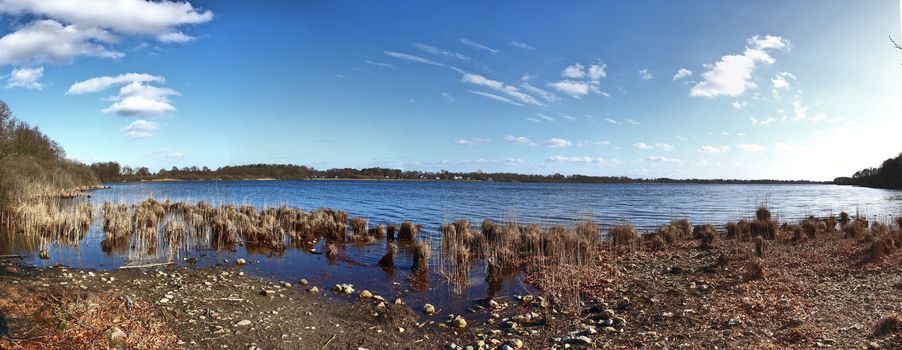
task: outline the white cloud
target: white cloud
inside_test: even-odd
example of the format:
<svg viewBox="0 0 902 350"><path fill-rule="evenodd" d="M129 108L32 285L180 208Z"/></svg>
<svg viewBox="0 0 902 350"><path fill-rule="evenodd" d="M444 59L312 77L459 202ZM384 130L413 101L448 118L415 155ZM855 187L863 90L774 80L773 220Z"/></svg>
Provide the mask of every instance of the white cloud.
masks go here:
<svg viewBox="0 0 902 350"><path fill-rule="evenodd" d="M724 153L730 151L730 147L726 146L703 146L697 151L704 153Z"/></svg>
<svg viewBox="0 0 902 350"><path fill-rule="evenodd" d="M453 96L446 92L441 92L441 95L449 101L452 102L456 102L456 100Z"/></svg>
<svg viewBox="0 0 902 350"><path fill-rule="evenodd" d="M75 83L71 86L66 93L68 95L76 95L99 92L107 89L112 86L137 82L147 83L148 82L157 82L161 83L165 82L165 78L158 76L140 73L127 73L116 76L109 76L97 77Z"/></svg>
<svg viewBox="0 0 902 350"><path fill-rule="evenodd" d="M518 106L523 106L523 104L518 103L510 99L505 97L492 94L479 91L470 90L466 90L471 93L482 96L498 101Z"/></svg>
<svg viewBox="0 0 902 350"><path fill-rule="evenodd" d="M506 137L505 135L505 140L510 143L519 144L533 144L531 140L528 138L524 136L507 135Z"/></svg>
<svg viewBox="0 0 902 350"><path fill-rule="evenodd" d="M602 63L591 64L587 67L578 63L565 67L560 75L566 79L548 84L548 85L577 99L592 92L598 93L605 96L609 96L600 89L600 81L606 77L606 64Z"/></svg>
<svg viewBox="0 0 902 350"><path fill-rule="evenodd" d="M666 143L660 143L648 144L643 142L633 143L632 147L643 150L657 149L665 151L670 151L674 149L674 146Z"/></svg>
<svg viewBox="0 0 902 350"><path fill-rule="evenodd" d="M644 142L640 142L638 143L634 143L633 146L634 147L638 149L647 150L649 150L653 148L653 146L645 143Z"/></svg>
<svg viewBox="0 0 902 350"><path fill-rule="evenodd" d="M645 159L648 161L656 162L669 163L678 163L682 161L674 158L670 158L662 156L650 156Z"/></svg>
<svg viewBox="0 0 902 350"><path fill-rule="evenodd" d="M189 2L132 0L79 0L77 4L71 1L25 0L4 0L0 5L0 11L14 15L34 15L53 18L67 23L71 23L83 28L102 28L125 34L158 36L173 32L177 26L192 25L205 23L213 19L213 12L194 8Z"/></svg>
<svg viewBox="0 0 902 350"><path fill-rule="evenodd" d="M737 147L745 151L752 152L759 152L766 151L767 149L768 148L757 144L741 144Z"/></svg>
<svg viewBox="0 0 902 350"><path fill-rule="evenodd" d="M108 58L119 58L124 54L104 48L101 44L114 40L112 36L105 31L97 29L84 29L71 25L65 25L54 20L38 20L0 38L0 65L18 64L27 62L38 63L66 63L80 56L88 56Z"/></svg>
<svg viewBox="0 0 902 350"><path fill-rule="evenodd" d="M135 139L147 138L155 136L155 132L160 129L160 124L155 122L140 119L131 123L126 127L121 130L125 132L127 137Z"/></svg>
<svg viewBox="0 0 902 350"><path fill-rule="evenodd" d="M4 88L23 88L28 89L41 90L44 86L38 81L42 78L44 71L44 67L39 67L35 68L22 68L14 69L7 78L7 83Z"/></svg>
<svg viewBox="0 0 902 350"><path fill-rule="evenodd" d="M610 124L619 125L620 123L616 120L609 118L605 118L605 121L609 123Z"/></svg>
<svg viewBox="0 0 902 350"><path fill-rule="evenodd" d="M418 43L413 46L425 52L438 56L453 58L463 61L470 62L473 60L469 57L459 53L452 52L435 47L428 45Z"/></svg>
<svg viewBox="0 0 902 350"><path fill-rule="evenodd" d="M618 159L609 160L602 158L595 158L587 156L580 157L578 156L574 156L570 157L566 156L561 156L557 155L559 156L554 156L547 159L546 162L553 163L570 163L586 165L614 165L622 163Z"/></svg>
<svg viewBox="0 0 902 350"><path fill-rule="evenodd" d="M178 92L171 89L154 87L140 82L134 82L121 88L119 95L111 98L116 102L108 108L101 110L105 113L111 113L123 116L145 116L160 115L175 111L175 107L170 103L169 96L178 95Z"/></svg>
<svg viewBox="0 0 902 350"><path fill-rule="evenodd" d="M610 145L610 142L605 140L602 141L594 142L595 145L599 145L604 146Z"/></svg>
<svg viewBox="0 0 902 350"><path fill-rule="evenodd" d="M572 122L577 120L576 119L576 118L567 114L562 113L558 113L560 117L568 120Z"/></svg>
<svg viewBox="0 0 902 350"><path fill-rule="evenodd" d="M487 51L493 54L496 54L500 52L499 50L491 48L476 42L469 40L465 38L461 38L460 41L463 44L467 46L475 49Z"/></svg>
<svg viewBox="0 0 902 350"><path fill-rule="evenodd" d="M640 125L640 122L637 121L632 119L627 119L627 123L628 123L632 125Z"/></svg>
<svg viewBox="0 0 902 350"><path fill-rule="evenodd" d="M642 69L637 72L642 80L649 80L653 79L653 74L651 73L646 69Z"/></svg>
<svg viewBox="0 0 902 350"><path fill-rule="evenodd" d="M781 72L777 73L773 79L771 79L772 83L774 89L785 89L789 88L789 80L795 80L796 78L794 75L788 72Z"/></svg>
<svg viewBox="0 0 902 350"><path fill-rule="evenodd" d="M674 76L673 75L672 81L682 80L682 79L690 77L693 75L693 71L684 68L680 68Z"/></svg>
<svg viewBox="0 0 902 350"><path fill-rule="evenodd" d="M195 39L177 28L205 23L213 19L213 12L196 8L187 2L132 0L82 0L78 1L20 0L3 0L0 4L0 14L6 14L28 20L37 19L0 38L0 65L22 63L28 61L66 63L79 56L92 56L110 58L117 58L124 55L106 47L116 42L119 36L151 36L164 43L182 43Z"/></svg>
<svg viewBox="0 0 902 350"><path fill-rule="evenodd" d="M454 141L454 144L460 145L475 146L482 145L486 144L490 142L490 140L481 138L467 138L465 139L459 139Z"/></svg>
<svg viewBox="0 0 902 350"><path fill-rule="evenodd" d="M542 121L536 118L530 117L526 117L523 119L537 123L542 123Z"/></svg>
<svg viewBox="0 0 902 350"><path fill-rule="evenodd" d="M702 81L693 86L690 92L690 96L696 96L713 98L720 96L728 96L735 97L743 94L746 90L757 86L753 80L753 74L758 64L773 64L776 60L768 54L767 50L779 50L788 47L789 43L781 37L769 35L762 37L756 35L748 40L748 44L743 54L729 55L724 56L716 63L706 66L709 70L702 74Z"/></svg>
<svg viewBox="0 0 902 350"><path fill-rule="evenodd" d="M568 140L557 138L552 138L542 142L542 144L549 148L563 148L572 146L572 142Z"/></svg>
<svg viewBox="0 0 902 350"><path fill-rule="evenodd" d="M797 100L793 102L793 108L794 116L790 119L793 121L797 121L806 120L807 116L808 107L803 105L801 101Z"/></svg>
<svg viewBox="0 0 902 350"><path fill-rule="evenodd" d="M735 100L737 101L733 101L732 104L731 104L734 109L740 109L744 108L747 104L747 101L743 101Z"/></svg>
<svg viewBox="0 0 902 350"><path fill-rule="evenodd" d="M157 40L164 43L185 43L190 42L197 39L193 37L183 33L179 31L175 31L173 32L165 33L157 36Z"/></svg>
<svg viewBox="0 0 902 350"><path fill-rule="evenodd" d="M535 48L525 43L520 42L516 41L512 41L508 43L510 45L517 48L527 50L534 50Z"/></svg>
<svg viewBox="0 0 902 350"><path fill-rule="evenodd" d="M147 83L161 83L166 81L163 77L137 73L128 73L123 75L98 77L75 83L66 92L70 95L78 95L103 91L115 85L123 85L120 89L118 95L108 98L115 102L109 107L101 111L105 113L111 113L123 116L144 116L159 115L175 111L175 107L171 103L169 97L179 95L177 91L167 88L152 86Z"/></svg>
<svg viewBox="0 0 902 350"><path fill-rule="evenodd" d="M777 120L773 117L769 117L765 119L761 120L758 120L760 119L753 117L749 118L753 125L767 125L772 123L776 121Z"/></svg>
<svg viewBox="0 0 902 350"><path fill-rule="evenodd" d="M544 104L532 96L523 92L518 88L514 86L505 84L499 81L493 80L477 74L468 73L463 75L462 80L465 83L481 86L501 92L520 102L540 106L544 106Z"/></svg>

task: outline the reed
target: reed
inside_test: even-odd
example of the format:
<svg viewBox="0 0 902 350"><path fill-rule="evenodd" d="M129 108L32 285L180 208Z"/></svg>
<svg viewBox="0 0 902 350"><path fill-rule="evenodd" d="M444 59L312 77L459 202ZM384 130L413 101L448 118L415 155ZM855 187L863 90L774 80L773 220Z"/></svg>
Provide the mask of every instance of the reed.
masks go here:
<svg viewBox="0 0 902 350"><path fill-rule="evenodd" d="M379 260L379 265L385 268L389 268L394 267L394 258L397 252L397 246L393 243L387 243L387 247L385 255Z"/></svg>
<svg viewBox="0 0 902 350"><path fill-rule="evenodd" d="M715 226L708 224L703 225L696 225L693 229L693 237L700 240L700 249L707 249L711 248L717 237L717 232Z"/></svg>
<svg viewBox="0 0 902 350"><path fill-rule="evenodd" d="M692 227L688 219L682 219L680 220L675 220L671 222L671 225L675 227L679 238L682 239L689 237L691 233Z"/></svg>
<svg viewBox="0 0 902 350"><path fill-rule="evenodd" d="M754 240L755 248L755 256L759 258L763 258L765 255L765 240L760 236L756 236Z"/></svg>
<svg viewBox="0 0 902 350"><path fill-rule="evenodd" d="M418 232L421 226L414 223L410 221L404 221L400 226L398 233L398 239L402 241L412 241L415 239Z"/></svg>
<svg viewBox="0 0 902 350"><path fill-rule="evenodd" d="M631 225L617 225L619 226L614 226L609 230L609 234L612 240L613 247L618 248L626 248L627 251L633 251L641 240L635 228Z"/></svg>
<svg viewBox="0 0 902 350"><path fill-rule="evenodd" d="M412 272L423 272L428 271L428 262L431 252L429 245L424 240L418 240L413 247L413 263L411 268Z"/></svg>

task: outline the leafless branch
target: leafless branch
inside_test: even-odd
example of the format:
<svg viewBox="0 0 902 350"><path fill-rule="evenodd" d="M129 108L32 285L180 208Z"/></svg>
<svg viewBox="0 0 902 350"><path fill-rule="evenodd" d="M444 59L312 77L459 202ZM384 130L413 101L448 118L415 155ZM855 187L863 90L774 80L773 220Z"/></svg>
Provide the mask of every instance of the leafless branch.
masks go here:
<svg viewBox="0 0 902 350"><path fill-rule="evenodd" d="M890 34L889 38L892 43L897 49L902 50L902 45L901 45L894 40Z"/></svg>

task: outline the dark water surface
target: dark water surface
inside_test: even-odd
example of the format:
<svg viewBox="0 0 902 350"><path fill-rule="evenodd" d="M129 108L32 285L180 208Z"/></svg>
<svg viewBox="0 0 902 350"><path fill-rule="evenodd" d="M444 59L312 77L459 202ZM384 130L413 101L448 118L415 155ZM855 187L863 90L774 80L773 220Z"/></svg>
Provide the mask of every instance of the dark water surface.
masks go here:
<svg viewBox="0 0 902 350"><path fill-rule="evenodd" d="M522 223L555 224L573 224L582 216L592 216L603 228L615 224L630 223L642 228L652 228L677 218L687 218L694 223L724 224L728 221L751 216L759 204L766 203L780 221L796 220L807 215L827 216L842 211L888 221L893 214L902 214L902 192L896 191L829 185L708 185L686 184L569 184L535 183L390 181L211 181L207 182L168 182L109 184L113 188L94 191L89 199L97 209L97 221L77 246L45 242L51 257L46 260L39 259L35 242L21 242L8 236L0 240L0 254L23 254L26 262L40 266L60 264L76 267L111 269L143 257L131 251L104 253L99 246L105 235L100 228L101 205L106 202L135 204L147 198L195 203L202 200L212 205L227 204L247 204L262 208L286 205L307 210L323 207L345 210L350 215L367 217L371 226L411 220L424 226L420 237L430 238L434 247L438 246L438 229L441 224L464 218L477 225L484 219L499 221L516 220ZM181 252L178 258L195 257L201 267L241 257L258 262L242 267L249 273L293 282L303 277L326 289L335 283L353 283L358 290L366 288L390 297L409 287L410 249L402 246L396 261L398 269L386 272L376 264L385 252L386 242L378 241L371 245L348 245L343 248L344 256L332 265L323 256L291 248L281 253L251 252L241 247L235 252L203 250ZM473 282L463 298L452 298L445 283L435 273L430 282L431 291L414 293L405 298L425 300L441 305L485 297L489 289L479 268L474 268ZM497 293L512 294L525 292L528 288L518 277L507 280Z"/></svg>

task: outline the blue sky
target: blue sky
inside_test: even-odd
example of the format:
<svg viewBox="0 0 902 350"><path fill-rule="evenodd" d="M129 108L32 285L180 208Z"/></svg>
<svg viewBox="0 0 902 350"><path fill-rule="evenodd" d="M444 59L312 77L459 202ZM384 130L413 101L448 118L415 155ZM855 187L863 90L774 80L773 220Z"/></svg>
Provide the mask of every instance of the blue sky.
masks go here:
<svg viewBox="0 0 902 350"><path fill-rule="evenodd" d="M555 2L382 2L340 1L260 2L232 1L148 2L141 0L65 0L0 0L0 97L11 105L17 117L38 126L66 149L69 157L86 162L109 161L153 168L254 163L298 163L322 168L379 166L415 170L471 170L660 177L831 179L877 163L902 151L902 52L892 47L887 36L900 37L900 2L893 0L858 2L711 1Z"/></svg>

